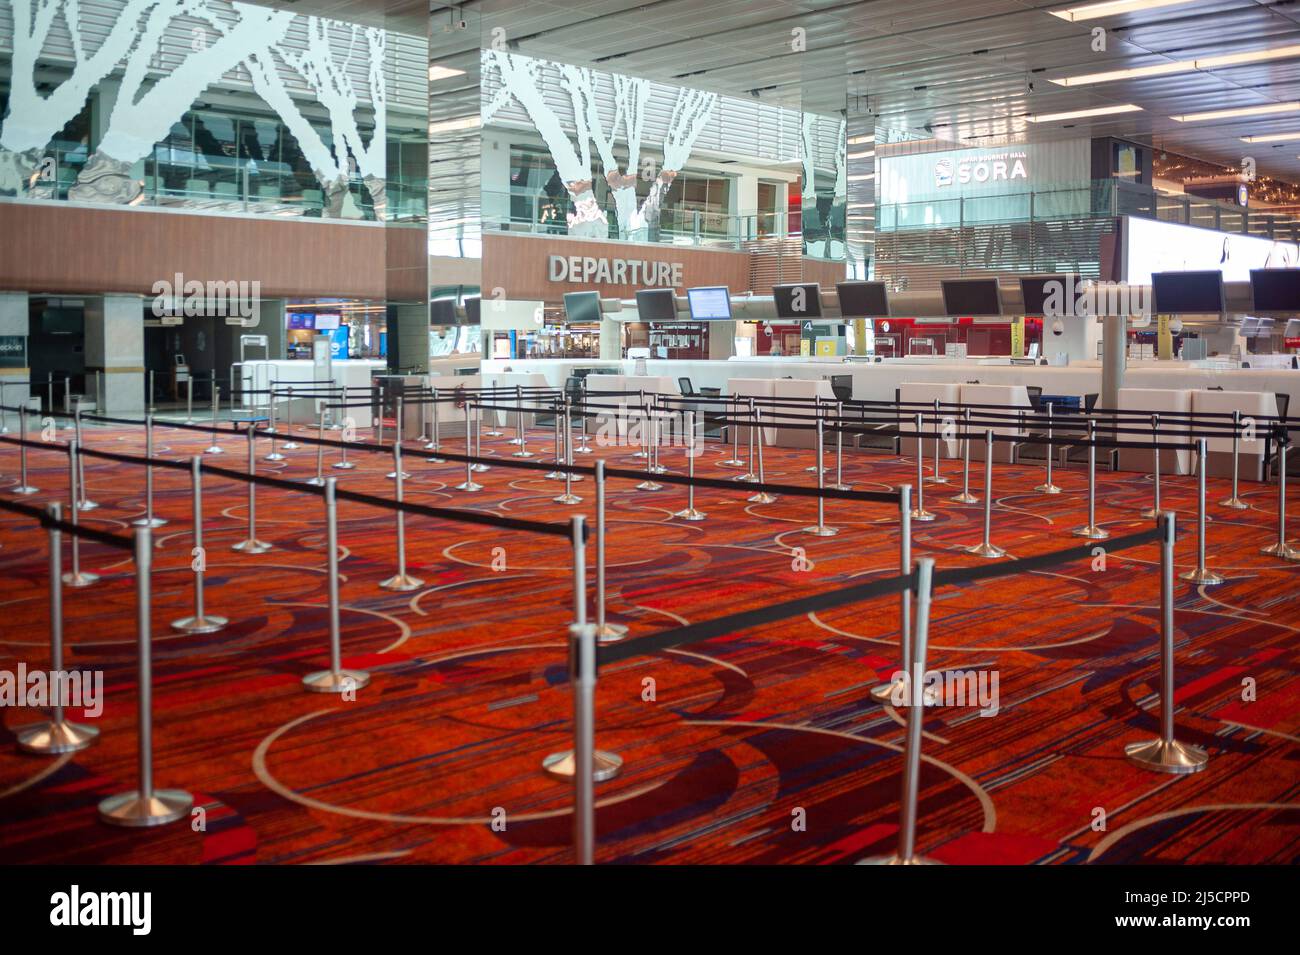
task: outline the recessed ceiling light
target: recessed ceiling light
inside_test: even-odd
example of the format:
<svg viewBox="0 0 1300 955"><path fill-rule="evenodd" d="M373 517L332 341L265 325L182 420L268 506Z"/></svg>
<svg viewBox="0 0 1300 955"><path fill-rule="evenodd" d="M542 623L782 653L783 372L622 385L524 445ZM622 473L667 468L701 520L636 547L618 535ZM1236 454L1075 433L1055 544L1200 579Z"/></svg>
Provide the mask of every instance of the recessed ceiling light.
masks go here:
<svg viewBox="0 0 1300 955"><path fill-rule="evenodd" d="M1076 22L1137 11L1155 9L1189 3L1193 0L1104 0L1104 2L1091 3L1060 10L1048 11L1052 15L1065 20Z"/></svg>
<svg viewBox="0 0 1300 955"><path fill-rule="evenodd" d="M1243 107L1174 116L1169 118L1179 122L1190 122L1258 115L1267 115L1300 110L1300 102L1278 103L1257 106Z"/></svg>
<svg viewBox="0 0 1300 955"><path fill-rule="evenodd" d="M847 176L847 181L852 182L873 180L875 178L875 174L862 174L858 175L853 175Z"/></svg>
<svg viewBox="0 0 1300 955"><path fill-rule="evenodd" d="M429 81L433 82L455 76L465 75L465 71L460 69L434 64L429 67Z"/></svg>
<svg viewBox="0 0 1300 955"><path fill-rule="evenodd" d="M477 114L430 123L428 130L430 134L473 128L480 126L481 117Z"/></svg>
<svg viewBox="0 0 1300 955"><path fill-rule="evenodd" d="M1033 123L1039 123L1132 112L1137 111L1142 111L1142 107L1132 104L1121 104L1117 105L1056 113L1032 115L1024 116L1025 121Z"/></svg>
<svg viewBox="0 0 1300 955"><path fill-rule="evenodd" d="M1273 134L1247 136L1241 137L1241 141L1249 143L1255 143L1278 142L1300 140L1300 132L1295 132L1291 133Z"/></svg>
<svg viewBox="0 0 1300 955"><path fill-rule="evenodd" d="M1300 43L1286 46L1253 51L1162 63L1145 66L1067 77L1049 79L1054 84L1068 87L1102 83L1128 79L1136 79L1182 72L1213 69L1245 64L1300 57Z"/></svg>

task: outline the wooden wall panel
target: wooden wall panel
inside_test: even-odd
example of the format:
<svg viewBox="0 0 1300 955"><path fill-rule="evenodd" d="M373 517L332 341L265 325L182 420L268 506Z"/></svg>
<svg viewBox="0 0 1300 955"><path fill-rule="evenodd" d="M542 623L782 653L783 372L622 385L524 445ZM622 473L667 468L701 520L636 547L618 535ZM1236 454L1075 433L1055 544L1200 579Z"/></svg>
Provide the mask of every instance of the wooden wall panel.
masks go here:
<svg viewBox="0 0 1300 955"><path fill-rule="evenodd" d="M393 241L423 245L424 231L384 229L383 225L329 222L311 219L264 219L157 212L147 210L86 208L58 203L45 204L0 202L0 290L89 294L108 292L150 294L154 282L181 273L187 280L260 281L263 297L306 296L386 299L385 252L386 233L398 233ZM424 278L414 273L400 285L417 296Z"/></svg>

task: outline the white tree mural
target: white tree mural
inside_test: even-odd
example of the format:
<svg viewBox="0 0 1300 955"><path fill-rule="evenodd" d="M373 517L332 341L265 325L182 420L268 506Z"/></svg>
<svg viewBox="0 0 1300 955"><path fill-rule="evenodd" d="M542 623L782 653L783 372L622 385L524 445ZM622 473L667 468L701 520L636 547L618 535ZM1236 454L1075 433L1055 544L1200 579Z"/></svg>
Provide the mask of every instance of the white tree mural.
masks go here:
<svg viewBox="0 0 1300 955"><path fill-rule="evenodd" d="M95 202L134 202L142 187L131 175L132 164L148 155L200 93L264 44L277 42L286 33L294 14L241 3L231 4L239 17L230 27L211 14L200 0L186 1L184 13L204 17L217 38L209 42L196 36L191 53L169 73L147 86L150 64L175 11L162 4L151 9L133 55L129 57L105 135L69 192L69 198Z"/></svg>
<svg viewBox="0 0 1300 955"><path fill-rule="evenodd" d="M184 0L128 0L98 49L87 51L81 36L79 0L9 0L14 26L9 108L0 131L0 191L43 195L49 193L49 186L39 183L37 167L48 144L83 108L92 89L114 70L135 45L142 17L160 10L169 18L179 14L190 5ZM54 25L61 15L70 34L74 60L71 74L46 96L37 89L36 66Z"/></svg>
<svg viewBox="0 0 1300 955"><path fill-rule="evenodd" d="M354 162L371 196L377 219L386 218L386 135L387 92L384 71L386 44L384 31L312 16L307 18L307 49L300 51L286 48L284 44L267 44L245 60L256 92L275 109L299 145L326 194L325 216L336 218L362 218L348 185ZM332 150L290 96L277 67L277 57L301 78L327 113L333 144ZM368 143L362 140L357 117L361 101L348 72L354 54L365 58L374 127ZM331 42L332 31L346 34L348 53L342 61L336 59Z"/></svg>
<svg viewBox="0 0 1300 955"><path fill-rule="evenodd" d="M678 91L668 133L663 144L664 160L648 195L642 204L641 215L652 232L657 231L663 198L671 187L673 181L687 161L696 141L711 117L718 101L718 94L683 88Z"/></svg>
<svg viewBox="0 0 1300 955"><path fill-rule="evenodd" d="M801 197L805 214L803 221L805 254L826 258L843 257L843 247L833 239L833 221L828 213L837 201L843 201L847 193L846 120L840 120L834 144L835 179L829 208L819 209L819 233L809 234L806 210L819 207L815 179L815 166L819 124L822 118L813 113L803 113L801 125L802 168Z"/></svg>

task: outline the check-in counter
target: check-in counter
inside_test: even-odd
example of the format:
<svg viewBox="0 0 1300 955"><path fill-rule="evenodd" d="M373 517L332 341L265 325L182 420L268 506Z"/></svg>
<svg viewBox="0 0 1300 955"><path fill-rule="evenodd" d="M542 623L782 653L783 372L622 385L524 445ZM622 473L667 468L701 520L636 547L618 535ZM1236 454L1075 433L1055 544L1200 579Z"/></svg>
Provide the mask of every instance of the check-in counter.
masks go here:
<svg viewBox="0 0 1300 955"><path fill-rule="evenodd" d="M903 382L899 388L899 399L903 404L899 416L901 428L906 431L913 431L915 413L920 412L926 415L922 430L927 433L936 431L936 427L932 422L933 404L936 399L944 403L955 403L960 400L961 386L957 384L922 382ZM961 440L941 438L939 444L941 457L950 458L960 457L961 451ZM901 450L904 455L916 455L916 439L906 438L901 441ZM934 455L934 440L927 438L924 442L924 453L928 458ZM914 407L911 402L923 402L927 408ZM954 409L944 409L945 413L959 415ZM957 420L957 433L960 433L960 420Z"/></svg>
<svg viewBox="0 0 1300 955"><path fill-rule="evenodd" d="M1025 385L975 384L962 384L960 388L960 400L963 405L986 406L990 407L973 409L973 416L982 410L992 414L1012 414L1019 410L1033 411ZM1007 418L1005 424L980 425L977 418L971 430L982 435L985 430L992 430L996 436L1023 436L1026 430L1017 422ZM1011 441L994 440L994 462L1014 463L1016 445ZM984 460L984 441L972 439L970 448L972 460Z"/></svg>
<svg viewBox="0 0 1300 955"><path fill-rule="evenodd" d="M768 378L732 378L727 380L723 394L737 399L734 409L730 406L726 406L728 415L734 414L737 420L743 420L748 414L748 398L763 399L772 399L775 395L775 380ZM760 429L764 442L770 446L776 442L776 428L767 425L765 420L765 426ZM756 408L761 411L764 419L772 419L772 409L770 405L756 400ZM748 428L738 426L738 442L745 447L750 440Z"/></svg>
<svg viewBox="0 0 1300 955"><path fill-rule="evenodd" d="M775 425L773 437L766 443L783 447L802 448L814 448L816 444L816 431L807 425L815 425L815 415L814 400L819 398L823 406L834 407L836 400L830 382L826 380L788 379L776 379L771 382L773 398L777 401L799 401L804 407L775 407L771 416ZM834 439L833 434L827 433L824 439L827 447L833 447ZM803 427L782 426L782 422Z"/></svg>
<svg viewBox="0 0 1300 955"><path fill-rule="evenodd" d="M485 388L510 389L520 388L518 396L502 390L484 400L492 405L513 406L519 403L524 408L536 407L537 398L542 393L536 389L551 387L545 375L540 373L506 372L486 373L481 376ZM520 412L500 408L484 411L485 426L509 429L512 437L519 424ZM530 429L536 426L536 415L523 412L523 426Z"/></svg>
<svg viewBox="0 0 1300 955"><path fill-rule="evenodd" d="M465 438L467 420L471 430L479 419L480 410L467 400L476 396L478 389L484 387L482 375L430 376L429 386L436 393L439 422L439 438L444 439L450 436Z"/></svg>
<svg viewBox="0 0 1300 955"><path fill-rule="evenodd" d="M1122 388L1118 395L1118 411L1144 411L1150 414L1179 413L1175 416L1162 418L1164 424L1161 429L1161 441L1182 442L1184 437L1178 432L1187 425L1189 419L1183 416L1193 410L1193 399L1191 390L1134 388ZM1148 450L1124 448L1118 454L1118 469L1127 471L1152 472L1154 468L1154 453ZM1160 465L1163 474L1185 475L1190 473L1192 458L1190 450L1161 450ZM1147 429L1145 433L1123 433L1116 436L1121 440L1142 441L1150 437L1150 417L1125 416L1121 420L1122 427Z"/></svg>
<svg viewBox="0 0 1300 955"><path fill-rule="evenodd" d="M1278 408L1275 395L1269 392L1223 391L1204 390L1191 392L1191 410L1196 413L1230 414L1239 410L1243 419L1256 419L1253 440L1241 439L1238 446L1240 478L1247 480L1262 480L1267 432L1272 423L1268 416L1277 416ZM1222 436L1209 437L1207 441L1207 477L1230 477L1232 472L1232 447L1231 430L1225 429ZM1212 420L1231 423L1230 417Z"/></svg>
<svg viewBox="0 0 1300 955"><path fill-rule="evenodd" d="M589 375L586 380L588 398L597 405L611 406L608 410L596 412L594 420L599 440L627 443L629 436L637 443L644 439L640 431L642 418L640 393L654 395L681 396L677 381L667 376L604 375ZM660 443L670 442L674 431L671 417L661 424Z"/></svg>

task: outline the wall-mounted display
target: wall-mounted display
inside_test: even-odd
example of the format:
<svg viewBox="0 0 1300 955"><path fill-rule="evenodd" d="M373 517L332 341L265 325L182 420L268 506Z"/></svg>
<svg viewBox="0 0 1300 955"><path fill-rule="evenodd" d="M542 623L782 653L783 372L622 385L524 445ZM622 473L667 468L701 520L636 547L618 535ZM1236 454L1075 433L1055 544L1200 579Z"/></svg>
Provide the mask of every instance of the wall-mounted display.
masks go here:
<svg viewBox="0 0 1300 955"><path fill-rule="evenodd" d="M888 299L885 283L869 281L836 283L836 289L842 318L866 318L889 316Z"/></svg>
<svg viewBox="0 0 1300 955"><path fill-rule="evenodd" d="M687 295L689 310L692 319L697 321L732 320L732 315L729 289L725 287L701 287L687 289Z"/></svg>
<svg viewBox="0 0 1300 955"><path fill-rule="evenodd" d="M818 283L797 283L774 286L773 290L777 318L801 320L820 317L822 314L820 296L820 287Z"/></svg>
<svg viewBox="0 0 1300 955"><path fill-rule="evenodd" d="M1221 272L1214 270L1198 271L1158 272L1151 275L1151 283L1155 312L1161 314L1219 314L1225 310L1223 276Z"/></svg>

